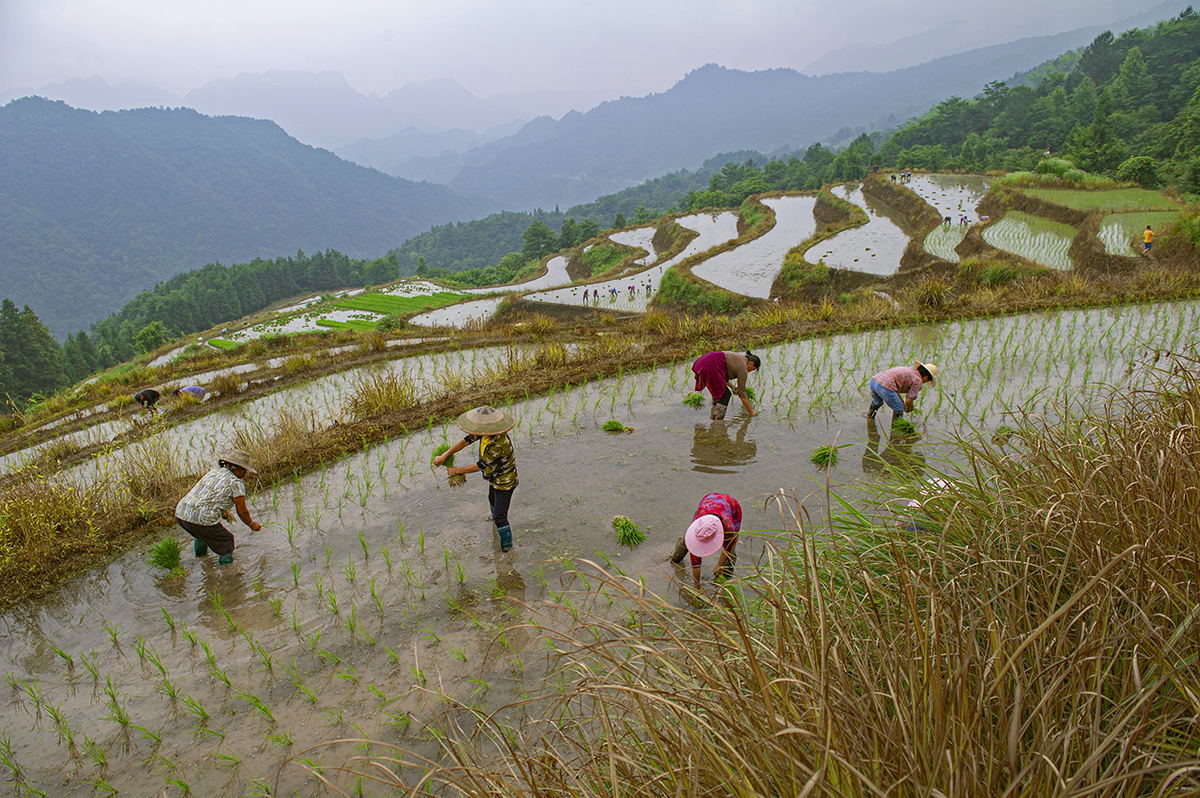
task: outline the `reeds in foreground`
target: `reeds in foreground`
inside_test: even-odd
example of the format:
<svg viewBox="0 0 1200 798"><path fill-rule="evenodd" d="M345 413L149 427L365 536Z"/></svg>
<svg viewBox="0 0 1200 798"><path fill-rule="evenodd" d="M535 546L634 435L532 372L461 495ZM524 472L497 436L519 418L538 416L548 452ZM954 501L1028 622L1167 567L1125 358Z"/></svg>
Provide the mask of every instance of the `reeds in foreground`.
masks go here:
<svg viewBox="0 0 1200 798"><path fill-rule="evenodd" d="M551 795L992 796L1156 796L1200 793L1200 662L1195 649L1200 609L1200 362L1174 359L1149 375L1159 385L1114 397L1107 411L1075 416L1063 407L1056 422L1024 414L1021 436L1001 450L981 439L961 440L952 461L964 463L940 491L922 497L916 523L901 529L837 502L821 528L808 526L799 497L777 496L782 525L758 566L705 611L683 610L634 581L601 573L593 607L546 605L537 620L569 681L542 694L536 718L514 728L499 711L483 719L465 705L441 719L441 753L433 760L372 743L373 756L345 763L350 772L392 788L485 796ZM601 592L616 596L632 613L608 613Z"/></svg>

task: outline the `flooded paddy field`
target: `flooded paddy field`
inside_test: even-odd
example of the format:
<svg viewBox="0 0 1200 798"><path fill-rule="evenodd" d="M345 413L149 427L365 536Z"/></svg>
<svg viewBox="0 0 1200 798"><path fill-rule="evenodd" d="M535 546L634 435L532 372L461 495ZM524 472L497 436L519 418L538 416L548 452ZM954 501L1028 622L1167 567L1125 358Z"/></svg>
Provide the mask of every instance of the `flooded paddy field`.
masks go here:
<svg viewBox="0 0 1200 798"><path fill-rule="evenodd" d="M653 295L657 290L663 273L672 266L695 255L737 238L737 214L727 211L722 212L693 214L676 220L679 225L699 233L682 251L672 258L639 272L600 282L572 286L530 294L525 298L532 302L545 302L584 306L583 291L588 291L587 304L614 310L640 312L645 312ZM653 228L643 228L649 236L653 236ZM621 240L617 243L628 243L634 236Z"/></svg>
<svg viewBox="0 0 1200 798"><path fill-rule="evenodd" d="M745 514L738 574L747 577L781 520L764 499L782 488L804 497L822 488L826 475L808 460L814 447L848 443L831 475L836 490L881 510L889 486L946 471L947 435L991 434L1018 406L1053 414L1062 399L1093 405L1105 384L1119 384L1158 348L1180 348L1200 333L1200 303L1188 302L995 318L791 342L759 350L764 366L750 378L761 412L752 420L735 405L720 423L680 403L693 386L689 361L632 373L512 404L520 481L510 514L517 548L498 555L481 478L454 490L428 467L432 446L460 435L454 428L433 427L330 463L294 482L260 486L249 501L262 533L234 525L239 545L231 567L185 554L182 575L157 574L145 563L145 550L132 552L0 617L1 762L15 764L28 787L53 795L209 793L223 795L273 794L278 766L293 757L331 772L344 759L364 753L363 737L435 753L443 710L467 706L520 723L522 709L511 706L561 677L521 603L553 602L567 616L586 594L598 611L625 614L620 598L602 593L584 559L625 574L682 607L677 580L688 577L665 560L705 492L728 492L741 500ZM890 440L884 409L876 426L865 421L867 378L879 370L918 357L939 364L941 379L917 401L918 440ZM415 357L405 366L433 385L445 368L482 371L491 355L462 353L456 362ZM333 419L354 373L345 373L337 385L310 383L311 410ZM622 513L646 530L649 540L631 551L617 547L609 522ZM243 422L263 425L302 397L294 393L248 407ZM324 795L316 778L291 767L279 783L281 795ZM224 446L226 431L216 422L193 431L205 445ZM610 418L634 429L628 435L599 429ZM819 521L823 500L813 495L805 504ZM308 747L346 737L357 741L310 751ZM189 542L179 529L164 532Z"/></svg>
<svg viewBox="0 0 1200 798"><path fill-rule="evenodd" d="M910 233L901 217L861 192L861 184L845 184L831 189L835 195L866 210L869 220L867 224L842 231L811 248L805 254L805 259L812 263L823 261L827 267L845 269L882 275L892 275L899 267L901 258L910 238Z"/></svg>
<svg viewBox="0 0 1200 798"><path fill-rule="evenodd" d="M927 175L914 175L905 185L920 196L935 209L940 217L950 221L939 226L927 234L923 245L926 252L952 263L959 263L959 258L955 249L965 236L969 226L981 221L976 207L990 190L990 183L987 177L976 175L952 175L931 174Z"/></svg>
<svg viewBox="0 0 1200 798"><path fill-rule="evenodd" d="M1072 240L1078 231L1069 225L1018 211L1009 211L1001 219L983 229L983 238L991 246L1017 255L1049 268L1068 270L1074 265L1068 253Z"/></svg>
<svg viewBox="0 0 1200 798"><path fill-rule="evenodd" d="M1116 255L1141 255L1143 248L1143 233L1147 225L1151 226L1157 233L1172 224L1179 214L1173 211L1158 211L1153 212L1119 213L1109 214L1104 217L1099 234L1107 252Z"/></svg>
<svg viewBox="0 0 1200 798"><path fill-rule="evenodd" d="M813 212L816 202L816 197L781 197L762 200L763 204L775 210L775 225L771 230L757 239L709 258L691 269L694 275L735 293L758 298L769 298L772 284L780 271L787 252L813 235L816 230L816 221Z"/></svg>

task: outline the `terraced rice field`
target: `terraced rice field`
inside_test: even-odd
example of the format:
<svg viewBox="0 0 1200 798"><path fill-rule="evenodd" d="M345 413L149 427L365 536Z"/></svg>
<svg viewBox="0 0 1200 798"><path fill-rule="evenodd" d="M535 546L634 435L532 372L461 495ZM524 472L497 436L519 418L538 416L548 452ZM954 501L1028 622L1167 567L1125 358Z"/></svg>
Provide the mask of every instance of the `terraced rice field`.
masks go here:
<svg viewBox="0 0 1200 798"><path fill-rule="evenodd" d="M1085 190L1041 188L1020 188L1022 192L1049 202L1078 210L1099 210L1109 212L1157 211L1176 210L1177 206L1160 192L1139 188L1130 188L1091 191Z"/></svg>
<svg viewBox="0 0 1200 798"><path fill-rule="evenodd" d="M1106 251L1115 255L1141 255L1143 248L1143 233L1147 225L1151 226L1156 233L1160 233L1178 217L1178 211L1159 211L1154 212L1120 213L1106 215L1102 223L1099 235L1105 246Z"/></svg>
<svg viewBox="0 0 1200 798"><path fill-rule="evenodd" d="M564 389L510 406L519 423L513 433L521 480L511 512L518 548L509 556L497 554L480 479L455 490L429 468L430 449L460 433L436 426L338 460L296 481L265 486L251 497L252 513L266 525L259 534L237 526L238 549L231 567L185 556L182 576L152 571L139 550L80 576L52 595L4 615L0 647L5 718L0 753L20 770L24 794L72 795L321 794L323 788L309 767L336 781L338 764L365 751L363 738L437 756L440 738L465 731L443 723L445 710L458 705L517 724L524 720L520 701L565 679L527 619L526 603L556 602L565 614L587 600L622 620L628 610L594 581L589 559L682 606L679 571L664 560L703 495L718 486L741 499L745 512L738 574L747 575L780 525L778 513L763 512L763 497L781 488L808 496L826 477L807 457L817 444L849 443L832 474L837 490L856 500L946 467L938 439L947 433L987 435L1019 408L1053 414L1058 401L1101 402L1101 383L1119 384L1160 348L1182 347L1200 334L1200 302L995 318L791 342L762 350L763 368L750 378L760 398L760 415L752 420L733 407L729 421L714 422L679 401L692 387L688 362ZM866 379L878 370L916 357L941 365L939 382L917 400L918 442L889 441L885 427L864 421ZM348 373L308 389L309 405L294 407L302 390L249 406L241 417L208 420L183 447L203 459L227 441L230 425L272 426L287 412L337 418L360 374ZM452 371L484 372L497 354L462 352L431 358L410 358L391 366L420 376L423 393ZM608 520L624 513L649 533L648 541L632 551L617 547ZM620 419L633 433L605 433L599 428L606 419ZM346 793L375 794L371 783L342 782ZM805 506L819 519L822 501L813 497ZM864 508L886 518L886 502Z"/></svg>
<svg viewBox="0 0 1200 798"><path fill-rule="evenodd" d="M1078 231L1068 225L1017 211L1009 211L1004 217L983 230L983 239L995 248L1012 253L1049 268L1066 270L1073 268L1073 262L1068 254L1070 244Z"/></svg>
<svg viewBox="0 0 1200 798"><path fill-rule="evenodd" d="M861 184L847 184L832 188L834 194L866 210L869 218L868 224L842 231L811 248L805 254L805 259L810 262L822 261L828 267L885 275L893 274L899 267L901 258L908 243L910 234L901 217L861 193Z"/></svg>
<svg viewBox="0 0 1200 798"><path fill-rule="evenodd" d="M965 236L969 226L981 221L976 207L990 189L990 181L984 176L931 174L927 175L914 175L906 185L935 209L940 217L951 219L950 223L941 225L930 232L924 242L924 250L953 264L960 261L955 249ZM967 224L962 224L961 220L965 215Z"/></svg>
<svg viewBox="0 0 1200 798"><path fill-rule="evenodd" d="M758 298L769 298L772 284L780 271L787 252L813 236L816 230L816 221L812 213L816 202L816 197L781 197L762 201L776 212L775 226L763 236L733 249L718 254L691 268L694 275L735 293Z"/></svg>

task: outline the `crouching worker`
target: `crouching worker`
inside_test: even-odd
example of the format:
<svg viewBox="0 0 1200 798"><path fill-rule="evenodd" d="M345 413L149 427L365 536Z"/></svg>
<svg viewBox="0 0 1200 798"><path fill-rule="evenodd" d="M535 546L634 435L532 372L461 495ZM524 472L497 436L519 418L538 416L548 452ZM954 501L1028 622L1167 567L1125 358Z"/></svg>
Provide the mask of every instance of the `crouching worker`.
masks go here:
<svg viewBox="0 0 1200 798"><path fill-rule="evenodd" d="M752 417L756 415L746 392L746 383L749 374L757 370L761 365L761 358L748 351L744 354L733 352L710 352L697 359L691 367L695 378L695 392L706 387L712 398L711 419L716 420L724 419L732 396L738 396L748 415ZM736 380L736 387L729 386L729 380Z"/></svg>
<svg viewBox="0 0 1200 798"><path fill-rule="evenodd" d="M907 412L911 412L916 398L925 383L933 384L937 376L937 366L916 361L912 367L900 366L891 368L877 374L870 379L869 384L871 403L867 416L869 420L874 418L880 407L886 404L893 410L893 424Z"/></svg>
<svg viewBox="0 0 1200 798"><path fill-rule="evenodd" d="M515 420L498 409L486 405L465 412L458 417L457 424L466 434L464 438L454 444L444 453L434 458L434 465L440 467L448 457L479 441L480 447L478 460L472 465L447 467L448 476L480 472L489 484L488 496L492 517L499 539L501 552L509 552L513 545L508 513L513 492L519 483L513 446L507 434L515 424Z"/></svg>
<svg viewBox="0 0 1200 798"><path fill-rule="evenodd" d="M175 513L178 524L194 538L194 552L197 557L206 555L210 546L218 555L218 564L223 565L231 564L235 545L234 536L221 524L222 519L231 520L230 509L236 507L238 517L253 531L260 531L261 525L252 519L246 504L244 478L257 473L251 466L249 457L244 451L233 449L220 454L217 467L205 474L177 505Z"/></svg>
<svg viewBox="0 0 1200 798"><path fill-rule="evenodd" d="M694 587L699 591L702 558L721 552L713 575L719 579L731 577L736 560L736 549L742 514L740 504L730 495L712 493L703 498L690 525L683 538L683 543L690 556ZM672 559L677 563L682 559L683 553L678 548Z"/></svg>

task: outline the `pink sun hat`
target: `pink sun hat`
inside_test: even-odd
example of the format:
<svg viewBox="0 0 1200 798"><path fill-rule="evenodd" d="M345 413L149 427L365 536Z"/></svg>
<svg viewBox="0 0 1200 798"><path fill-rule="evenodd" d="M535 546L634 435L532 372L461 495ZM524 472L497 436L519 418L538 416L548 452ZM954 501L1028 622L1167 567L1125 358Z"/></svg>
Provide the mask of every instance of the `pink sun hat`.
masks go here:
<svg viewBox="0 0 1200 798"><path fill-rule="evenodd" d="M724 536L723 526L718 516L707 514L695 519L688 528L684 536L686 547L690 553L701 558L712 555L722 547Z"/></svg>

